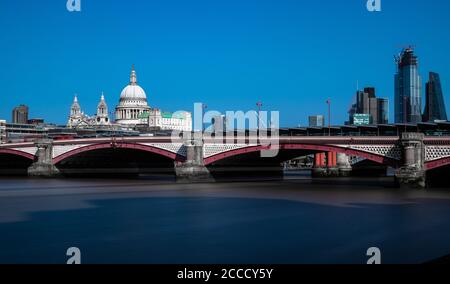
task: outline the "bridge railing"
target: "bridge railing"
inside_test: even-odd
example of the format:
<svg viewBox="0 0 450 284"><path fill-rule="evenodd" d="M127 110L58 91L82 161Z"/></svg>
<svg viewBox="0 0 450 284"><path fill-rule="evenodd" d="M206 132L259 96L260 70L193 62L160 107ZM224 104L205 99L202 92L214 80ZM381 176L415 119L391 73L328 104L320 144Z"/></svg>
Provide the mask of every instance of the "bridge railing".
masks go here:
<svg viewBox="0 0 450 284"><path fill-rule="evenodd" d="M444 138L450 137L450 122L441 122L439 123L421 123L414 125L397 124L372 126L368 125L362 126L334 126L330 128L326 127L304 127L290 128L268 129L260 130L264 132L266 137L271 138L273 133L279 138L288 137L401 137L402 133L407 132L417 132L425 134L425 137ZM166 141L170 138L173 141L176 137L175 133L180 135L180 140L189 135L185 132L178 133L171 131L153 131L146 133L142 133L134 132L133 134L116 132L112 133L99 130L88 135L81 133L73 133L69 136L64 136L64 139L55 138L50 135L45 138L52 138L57 143L75 143L72 141L93 141L97 139L136 139L136 141L142 139ZM213 138L218 137L225 137L227 142L233 141L237 139L242 141L243 137L246 139L250 137L254 140L254 137L258 137L258 129L253 130L231 131L227 132L215 133L204 132L204 136ZM14 141L14 144L18 144L33 143L34 141L27 141ZM12 140L10 143L1 145L12 145ZM8 146L0 146L1 147L10 147Z"/></svg>

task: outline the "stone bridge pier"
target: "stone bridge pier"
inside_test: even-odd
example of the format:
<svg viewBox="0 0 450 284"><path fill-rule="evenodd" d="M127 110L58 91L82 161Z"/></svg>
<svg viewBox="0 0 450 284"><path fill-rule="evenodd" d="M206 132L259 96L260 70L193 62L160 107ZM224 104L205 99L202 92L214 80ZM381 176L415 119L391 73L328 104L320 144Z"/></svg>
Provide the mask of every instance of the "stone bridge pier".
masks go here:
<svg viewBox="0 0 450 284"><path fill-rule="evenodd" d="M195 135L195 133L193 137L184 142L184 146L186 149L186 160L183 162L175 162L175 170L177 181L182 182L209 182L214 181L209 171L204 163L203 139L202 135Z"/></svg>
<svg viewBox="0 0 450 284"><path fill-rule="evenodd" d="M426 188L425 156L425 147L424 140L425 136L421 133L403 133L400 141L403 151L403 165L397 170L396 175L396 179L400 186L401 187Z"/></svg>
<svg viewBox="0 0 450 284"><path fill-rule="evenodd" d="M352 172L352 167L350 163L350 158L347 154L329 152L327 153L321 153L315 154L315 161L314 166L312 170L312 177L349 177Z"/></svg>
<svg viewBox="0 0 450 284"><path fill-rule="evenodd" d="M34 145L37 147L36 158L34 162L28 170L28 175L34 177L51 177L58 176L60 173L58 169L53 164L52 158L53 148L53 141L50 139L43 139L37 141Z"/></svg>
<svg viewBox="0 0 450 284"><path fill-rule="evenodd" d="M349 156L345 154L339 153L337 153L337 167L339 170L339 176L342 177L348 177L350 176L352 171L352 167L350 163Z"/></svg>

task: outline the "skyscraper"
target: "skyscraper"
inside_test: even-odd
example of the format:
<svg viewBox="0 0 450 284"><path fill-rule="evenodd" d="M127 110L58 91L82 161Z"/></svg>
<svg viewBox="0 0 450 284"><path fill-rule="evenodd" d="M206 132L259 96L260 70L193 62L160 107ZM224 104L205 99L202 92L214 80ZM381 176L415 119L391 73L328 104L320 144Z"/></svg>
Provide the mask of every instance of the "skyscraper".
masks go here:
<svg viewBox="0 0 450 284"><path fill-rule="evenodd" d="M378 99L377 100L377 104L378 120L378 124L388 124L389 122L389 100L385 98L380 98Z"/></svg>
<svg viewBox="0 0 450 284"><path fill-rule="evenodd" d="M376 96L376 92L374 87L368 87L364 88L364 93L367 93L370 99L371 98L375 98Z"/></svg>
<svg viewBox="0 0 450 284"><path fill-rule="evenodd" d="M27 124L28 122L28 118L29 110L28 106L25 105L21 105L13 109L12 116L12 123L15 124Z"/></svg>
<svg viewBox="0 0 450 284"><path fill-rule="evenodd" d="M358 89L357 94L357 100L356 104L357 106L356 113L361 114L368 114L370 110L370 99L369 94L363 91L359 91Z"/></svg>
<svg viewBox="0 0 450 284"><path fill-rule="evenodd" d="M439 74L430 71L429 76L429 80L426 85L426 104L423 119L424 122L431 122L439 120L447 121L447 116L443 94Z"/></svg>
<svg viewBox="0 0 450 284"><path fill-rule="evenodd" d="M379 104L378 103L378 99L375 97L371 98L369 98L369 113L371 117L371 123L374 124L379 124L378 114L379 114L378 108Z"/></svg>
<svg viewBox="0 0 450 284"><path fill-rule="evenodd" d="M418 69L418 61L417 56L414 55L414 51L411 47L403 50L400 55L396 57L397 68L397 72L395 76L395 123L417 123L422 121L422 117L421 113L422 109L421 80Z"/></svg>
<svg viewBox="0 0 450 284"><path fill-rule="evenodd" d="M356 104L353 105L349 112L350 118L349 124L355 124L355 116L359 122L363 120L365 124L387 124L389 119L389 104L388 99L376 98L376 89L372 87L367 87L362 91L358 90L356 96Z"/></svg>

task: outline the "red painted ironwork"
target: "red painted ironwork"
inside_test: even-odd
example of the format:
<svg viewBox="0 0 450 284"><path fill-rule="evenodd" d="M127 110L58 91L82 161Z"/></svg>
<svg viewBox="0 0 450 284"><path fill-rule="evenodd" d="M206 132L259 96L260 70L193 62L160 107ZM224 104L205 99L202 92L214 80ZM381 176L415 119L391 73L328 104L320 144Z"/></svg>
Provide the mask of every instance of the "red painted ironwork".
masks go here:
<svg viewBox="0 0 450 284"><path fill-rule="evenodd" d="M450 157L447 157L445 158L433 161L427 162L425 164L425 168L427 171L430 170L436 169L442 167L449 165L450 165Z"/></svg>
<svg viewBox="0 0 450 284"><path fill-rule="evenodd" d="M163 149L158 148L146 145L134 143L127 143L117 142L113 143L111 142L109 143L94 144L92 145L86 146L70 151L59 156L54 158L53 161L55 165L59 163L64 160L77 155L81 153L93 151L101 149L132 149L140 151L150 152L156 154L172 159L175 161L180 162L186 159L182 156Z"/></svg>
<svg viewBox="0 0 450 284"><path fill-rule="evenodd" d="M279 150L304 150L323 153L324 152L333 152L345 154L353 156L358 156L372 161L381 164L385 164L397 168L399 161L393 159L370 153L351 149L334 146L321 145L299 144L284 144L279 146ZM205 165L209 165L218 161L235 156L241 155L249 153L257 152L270 149L270 146L250 146L252 147L243 148L222 153L209 157L205 159Z"/></svg>
<svg viewBox="0 0 450 284"><path fill-rule="evenodd" d="M25 152L20 151L11 149L0 149L0 154L4 154L15 155L20 156L26 158L30 160L34 160L35 159L35 155L30 154Z"/></svg>

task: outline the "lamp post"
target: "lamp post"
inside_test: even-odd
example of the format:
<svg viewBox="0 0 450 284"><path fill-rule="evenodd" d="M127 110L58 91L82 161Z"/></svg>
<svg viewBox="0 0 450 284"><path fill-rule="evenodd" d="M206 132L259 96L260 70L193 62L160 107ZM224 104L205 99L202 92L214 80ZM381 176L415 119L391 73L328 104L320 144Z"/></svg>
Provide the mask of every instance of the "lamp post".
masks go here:
<svg viewBox="0 0 450 284"><path fill-rule="evenodd" d="M263 103L259 101L259 102L256 103L256 105L258 108L258 124L257 126L258 130L258 134L259 133L260 127L260 115L263 104Z"/></svg>
<svg viewBox="0 0 450 284"><path fill-rule="evenodd" d="M329 98L326 102L328 106L328 124L329 136L331 136L331 99Z"/></svg>
<svg viewBox="0 0 450 284"><path fill-rule="evenodd" d="M204 118L206 109L208 108L207 104L203 104L202 102L202 133L206 132L205 131Z"/></svg>

